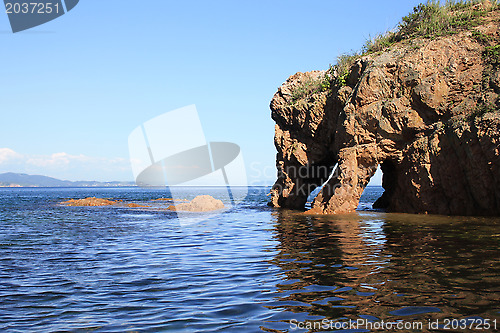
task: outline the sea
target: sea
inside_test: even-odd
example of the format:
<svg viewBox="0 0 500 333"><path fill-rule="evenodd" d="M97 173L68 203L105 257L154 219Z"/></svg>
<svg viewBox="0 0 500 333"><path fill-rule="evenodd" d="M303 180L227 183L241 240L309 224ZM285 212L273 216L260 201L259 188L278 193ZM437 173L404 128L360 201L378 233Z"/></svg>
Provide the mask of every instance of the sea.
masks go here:
<svg viewBox="0 0 500 333"><path fill-rule="evenodd" d="M382 187L368 187L362 197L358 211L352 214L329 216L311 216L295 211L275 209L267 206L269 187L250 187L245 201L227 210L204 217L196 212L190 224L163 207L161 202L151 200L169 197L168 189L130 188L0 188L0 332L381 332L500 332L500 217L458 217L398 214L372 210L371 205L382 193ZM59 202L87 197L107 198L149 206L130 208L123 206L95 207L67 207ZM216 188L185 188L185 198L190 199L199 194L221 195Z"/></svg>

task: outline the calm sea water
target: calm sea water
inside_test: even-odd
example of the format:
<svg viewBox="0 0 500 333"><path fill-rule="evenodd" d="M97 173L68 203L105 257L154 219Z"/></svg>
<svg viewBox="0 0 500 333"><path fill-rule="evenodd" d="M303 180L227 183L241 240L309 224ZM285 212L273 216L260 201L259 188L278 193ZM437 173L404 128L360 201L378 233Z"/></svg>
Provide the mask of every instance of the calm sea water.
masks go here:
<svg viewBox="0 0 500 333"><path fill-rule="evenodd" d="M475 331L471 328L452 330L452 320L469 319L485 332L500 328L500 219L389 214L366 210L381 193L381 188L367 188L357 213L340 216L306 216L296 212L275 210L267 207L267 188L252 188L244 204L202 222L181 225L173 213L143 208L89 207L64 207L57 204L64 199L93 196L143 202L165 196L164 190L124 189L0 189L0 332L262 332L292 332L325 331L341 327L343 332L371 332L370 326L340 327L349 320L366 320L369 324L394 323L422 323L422 328L398 330L402 332L431 331L428 324L438 322L443 331ZM201 189L186 189L187 199L199 193Z"/></svg>

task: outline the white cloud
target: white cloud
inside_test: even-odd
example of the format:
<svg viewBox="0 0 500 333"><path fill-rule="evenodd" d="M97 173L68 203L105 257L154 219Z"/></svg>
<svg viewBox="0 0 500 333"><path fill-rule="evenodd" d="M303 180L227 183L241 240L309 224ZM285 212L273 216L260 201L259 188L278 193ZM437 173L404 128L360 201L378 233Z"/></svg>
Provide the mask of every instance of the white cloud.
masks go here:
<svg viewBox="0 0 500 333"><path fill-rule="evenodd" d="M18 160L23 158L23 155L19 154L13 150L8 148L0 148L0 165L6 163L7 163L10 161Z"/></svg>
<svg viewBox="0 0 500 333"><path fill-rule="evenodd" d="M73 155L63 152L54 153L50 155L24 155L16 152L9 148L0 148L0 173L5 172L13 172L44 175L67 180L86 180L109 181L117 180L124 181L133 179L129 160L124 158L112 158L94 157L82 155Z"/></svg>

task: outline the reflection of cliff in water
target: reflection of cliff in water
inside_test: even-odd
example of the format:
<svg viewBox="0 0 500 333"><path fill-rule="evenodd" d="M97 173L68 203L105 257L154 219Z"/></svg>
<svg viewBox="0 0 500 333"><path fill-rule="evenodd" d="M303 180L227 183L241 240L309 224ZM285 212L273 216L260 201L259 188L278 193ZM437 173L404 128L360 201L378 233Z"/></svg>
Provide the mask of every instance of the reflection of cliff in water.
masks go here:
<svg viewBox="0 0 500 333"><path fill-rule="evenodd" d="M423 321L440 318L465 318L471 316L494 319L500 319L500 246L498 231L500 220L483 218L452 218L437 216L420 216L367 212L340 216L310 216L288 211L275 212L276 224L276 238L279 242L277 255L273 262L283 270L284 278L288 283L278 285L278 297L271 307L285 308L296 313L306 313L315 320L348 318L352 319L415 320Z"/></svg>

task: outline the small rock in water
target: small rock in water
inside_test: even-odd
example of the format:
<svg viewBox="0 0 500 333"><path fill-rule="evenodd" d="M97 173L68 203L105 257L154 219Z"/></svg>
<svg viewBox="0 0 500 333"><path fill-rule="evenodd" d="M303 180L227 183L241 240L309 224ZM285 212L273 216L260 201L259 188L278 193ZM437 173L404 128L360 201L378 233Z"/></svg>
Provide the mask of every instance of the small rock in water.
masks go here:
<svg viewBox="0 0 500 333"><path fill-rule="evenodd" d="M200 212L204 212L217 210L222 209L225 207L222 201L214 198L209 195L201 195L196 197L191 201L187 203L182 203L177 205L174 209L181 211Z"/></svg>

